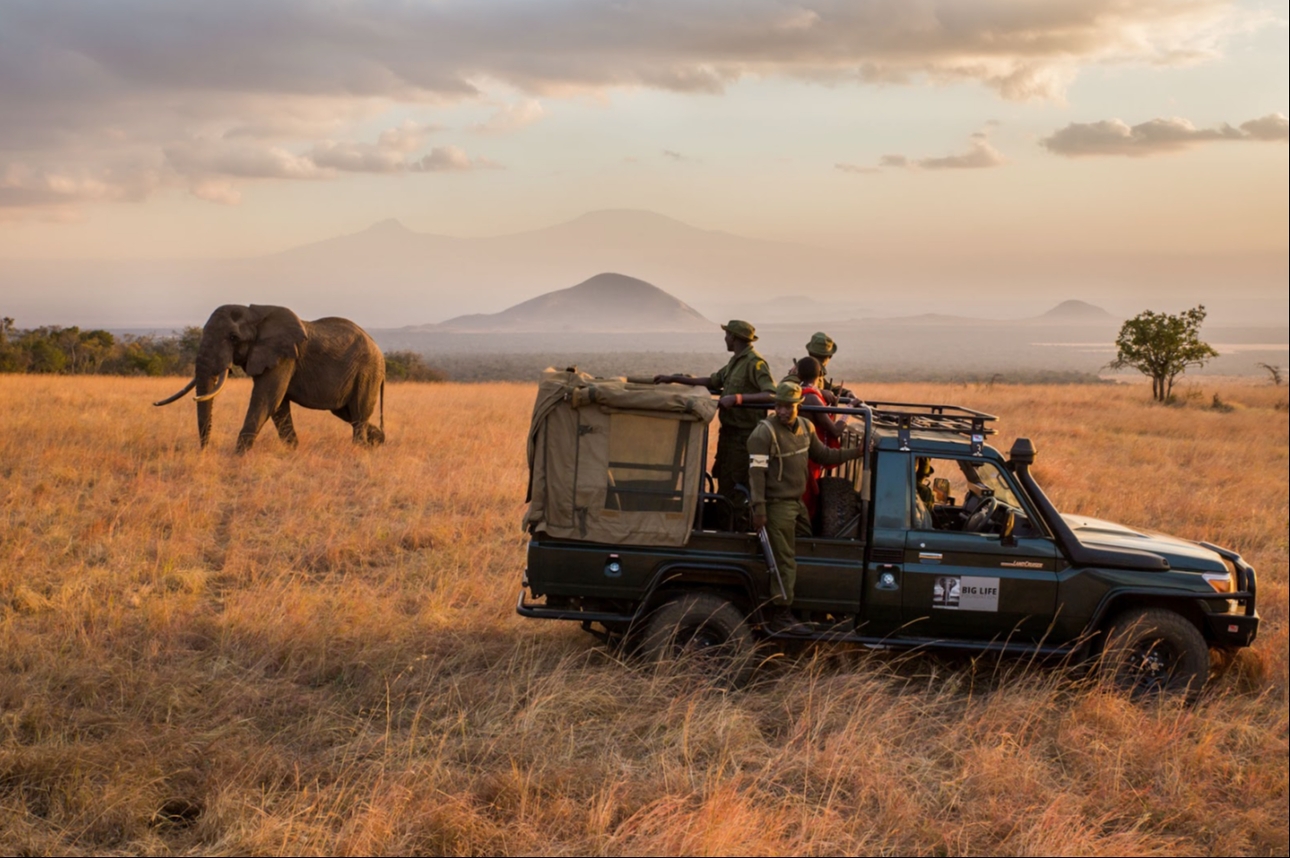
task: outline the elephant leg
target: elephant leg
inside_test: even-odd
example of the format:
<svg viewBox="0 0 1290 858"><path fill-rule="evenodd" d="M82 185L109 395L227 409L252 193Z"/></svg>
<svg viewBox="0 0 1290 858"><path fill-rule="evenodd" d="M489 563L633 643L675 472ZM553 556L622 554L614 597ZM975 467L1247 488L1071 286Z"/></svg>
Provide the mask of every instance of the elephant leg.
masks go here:
<svg viewBox="0 0 1290 858"><path fill-rule="evenodd" d="M380 446L385 440L383 432L380 428L370 423L361 421L356 421L352 423L353 429L353 442L357 444L362 443L368 446Z"/></svg>
<svg viewBox="0 0 1290 858"><path fill-rule="evenodd" d="M375 381L370 377L366 376L360 379L348 404L348 408L354 430L354 443L365 443L369 446L378 446L385 441L383 430L370 422L373 415L376 411L381 390L380 383Z"/></svg>
<svg viewBox="0 0 1290 858"><path fill-rule="evenodd" d="M254 378L254 385L246 417L237 441L237 452L242 453L251 448L258 433L265 423L279 408L283 403L294 367L294 362L283 360L278 365Z"/></svg>
<svg viewBox="0 0 1290 858"><path fill-rule="evenodd" d="M272 415L272 419L277 430L280 438L288 447L293 449L298 446L298 439L292 423L289 400L284 399L279 407Z"/></svg>
<svg viewBox="0 0 1290 858"><path fill-rule="evenodd" d="M363 431L363 421L355 419L352 409L352 403L347 403L340 407L332 410L331 413L343 420L351 426L353 434L352 439L354 443L362 443L365 439Z"/></svg>

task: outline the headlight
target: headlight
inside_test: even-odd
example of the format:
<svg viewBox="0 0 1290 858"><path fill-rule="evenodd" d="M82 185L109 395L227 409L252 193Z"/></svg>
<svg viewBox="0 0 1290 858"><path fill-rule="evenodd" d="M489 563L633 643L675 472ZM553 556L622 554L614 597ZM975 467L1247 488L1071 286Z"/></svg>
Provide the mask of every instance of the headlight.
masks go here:
<svg viewBox="0 0 1290 858"><path fill-rule="evenodd" d="M1216 593L1231 593L1236 591L1236 587L1235 576L1233 572L1226 572L1222 573L1203 573L1202 577L1211 587Z"/></svg>
<svg viewBox="0 0 1290 858"><path fill-rule="evenodd" d="M1231 571L1224 573L1203 573L1202 576L1216 593L1234 593L1237 589L1235 571ZM1238 600L1228 599L1226 603L1226 613L1237 613L1241 610Z"/></svg>

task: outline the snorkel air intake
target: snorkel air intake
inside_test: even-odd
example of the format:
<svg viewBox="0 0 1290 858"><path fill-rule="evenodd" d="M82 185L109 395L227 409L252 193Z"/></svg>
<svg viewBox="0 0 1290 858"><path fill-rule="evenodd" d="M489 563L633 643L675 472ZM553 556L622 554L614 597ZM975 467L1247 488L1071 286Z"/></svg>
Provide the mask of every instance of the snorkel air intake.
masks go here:
<svg viewBox="0 0 1290 858"><path fill-rule="evenodd" d="M1151 571L1166 571L1171 567L1165 558L1155 553L1131 549L1105 548L1086 545L1079 540L1029 472L1038 452L1029 438L1017 438L1009 453L1009 466L1048 525L1063 553L1074 564L1084 566L1104 566Z"/></svg>

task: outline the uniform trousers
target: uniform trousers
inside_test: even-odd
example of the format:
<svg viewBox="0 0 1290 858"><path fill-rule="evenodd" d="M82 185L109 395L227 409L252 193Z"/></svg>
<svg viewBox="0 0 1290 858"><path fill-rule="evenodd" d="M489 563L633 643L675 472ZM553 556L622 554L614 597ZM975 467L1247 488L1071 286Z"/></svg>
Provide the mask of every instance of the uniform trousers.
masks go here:
<svg viewBox="0 0 1290 858"><path fill-rule="evenodd" d="M717 483L718 492L729 499L738 508L746 508L748 497L742 492L737 492L734 487L739 484L750 490L749 467L749 456L746 444L753 429L733 429L722 427L719 432L717 449L713 468Z"/></svg>
<svg viewBox="0 0 1290 858"><path fill-rule="evenodd" d="M793 603L797 569L795 547L797 533L811 534L810 522L805 505L800 499L767 499L766 504L766 530L771 549L783 581L787 598L781 598L773 581L770 588L776 605L789 606Z"/></svg>

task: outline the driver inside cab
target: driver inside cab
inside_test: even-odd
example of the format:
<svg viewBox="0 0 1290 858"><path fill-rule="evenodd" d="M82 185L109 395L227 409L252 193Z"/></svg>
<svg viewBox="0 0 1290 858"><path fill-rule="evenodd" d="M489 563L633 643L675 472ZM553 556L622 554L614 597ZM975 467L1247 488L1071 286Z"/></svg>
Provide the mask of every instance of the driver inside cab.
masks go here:
<svg viewBox="0 0 1290 858"><path fill-rule="evenodd" d="M919 457L916 461L916 489L919 500L930 510L935 500L934 492L929 482L935 471L930 459L926 457Z"/></svg>
<svg viewBox="0 0 1290 858"><path fill-rule="evenodd" d="M920 529L931 529L936 526L932 512L935 495L929 481L935 470L932 466L929 457L917 457L915 466L916 510L916 526Z"/></svg>

